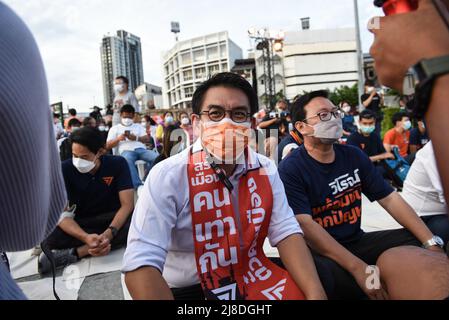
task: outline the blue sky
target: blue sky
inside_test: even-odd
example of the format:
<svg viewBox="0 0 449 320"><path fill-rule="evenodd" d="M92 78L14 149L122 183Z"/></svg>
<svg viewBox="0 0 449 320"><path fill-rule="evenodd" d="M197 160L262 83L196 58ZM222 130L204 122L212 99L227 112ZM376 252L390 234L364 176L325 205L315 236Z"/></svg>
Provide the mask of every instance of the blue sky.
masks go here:
<svg viewBox="0 0 449 320"><path fill-rule="evenodd" d="M251 47L246 31L252 27L267 27L277 30L299 30L301 17L311 16L311 29L354 27L353 0L280 0L276 1L258 0L189 0L6 0L2 0L18 13L29 27L37 39L43 57L49 83L51 102L63 100L65 104L75 107L80 111L86 111L95 104L103 106L103 95L100 56L100 45L103 35L124 29L142 38L144 71L145 81L158 85L162 83L161 53L174 45L174 36L170 32L170 21L179 21L181 25L181 40L209 33L227 30L230 34L230 38L242 48L245 55ZM363 49L367 53L373 38L366 29L367 22L372 16L380 15L381 11L372 5L372 0L358 0Z"/></svg>

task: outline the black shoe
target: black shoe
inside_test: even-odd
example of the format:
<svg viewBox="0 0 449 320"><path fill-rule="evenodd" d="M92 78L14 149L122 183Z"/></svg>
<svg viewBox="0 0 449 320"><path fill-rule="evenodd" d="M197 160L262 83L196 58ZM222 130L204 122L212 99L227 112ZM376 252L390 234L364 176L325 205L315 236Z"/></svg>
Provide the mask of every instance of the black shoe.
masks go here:
<svg viewBox="0 0 449 320"><path fill-rule="evenodd" d="M65 267L78 261L78 258L75 252L76 249L67 249L63 250L58 250L50 251L53 257L55 264L55 269L60 269ZM39 274L44 275L50 273L52 270L52 264L50 258L46 254L42 253L39 258L38 265L38 270Z"/></svg>

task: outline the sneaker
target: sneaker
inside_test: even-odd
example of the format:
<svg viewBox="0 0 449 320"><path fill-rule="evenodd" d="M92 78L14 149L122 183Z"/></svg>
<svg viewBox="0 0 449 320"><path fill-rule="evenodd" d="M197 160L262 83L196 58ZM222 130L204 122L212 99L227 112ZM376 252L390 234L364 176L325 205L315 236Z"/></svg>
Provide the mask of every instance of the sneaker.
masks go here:
<svg viewBox="0 0 449 320"><path fill-rule="evenodd" d="M51 251L54 260L55 266L55 270L57 270L65 267L78 261L78 258L75 253L75 249L67 249L63 250L55 250ZM44 275L52 272L52 263L50 259L43 253L39 256L38 266L38 270L39 274Z"/></svg>

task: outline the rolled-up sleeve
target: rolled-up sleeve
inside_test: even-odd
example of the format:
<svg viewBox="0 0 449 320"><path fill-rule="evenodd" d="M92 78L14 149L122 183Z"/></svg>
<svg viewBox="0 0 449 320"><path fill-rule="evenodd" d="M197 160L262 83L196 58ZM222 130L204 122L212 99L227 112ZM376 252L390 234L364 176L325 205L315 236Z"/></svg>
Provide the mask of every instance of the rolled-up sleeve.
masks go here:
<svg viewBox="0 0 449 320"><path fill-rule="evenodd" d="M268 238L272 247L276 247L281 241L294 234L304 234L293 212L288 203L285 192L284 186L277 171L274 163L271 161L265 165L268 165L269 179L271 183L273 194L273 206L271 220L268 232Z"/></svg>
<svg viewBox="0 0 449 320"><path fill-rule="evenodd" d="M128 242L123 262L122 273L130 272L138 269L142 267L151 266L163 272L164 267L172 232L177 220L177 210L176 201L174 193L166 193L174 189L171 181L175 178L170 174L170 170L166 170L163 162L153 168L144 186L144 190L137 203L133 216L128 236Z"/></svg>

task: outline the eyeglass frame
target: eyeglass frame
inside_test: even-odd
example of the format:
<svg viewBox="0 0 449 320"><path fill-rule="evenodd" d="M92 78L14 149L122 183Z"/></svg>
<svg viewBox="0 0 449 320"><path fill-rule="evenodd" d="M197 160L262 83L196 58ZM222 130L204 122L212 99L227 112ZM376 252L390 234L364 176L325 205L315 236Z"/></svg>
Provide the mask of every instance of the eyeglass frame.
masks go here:
<svg viewBox="0 0 449 320"><path fill-rule="evenodd" d="M344 112L341 110L342 109L337 107L334 111L322 111L311 117L305 119L300 122L302 122L307 123L305 122L313 118L318 117L320 118L320 121L325 122L329 121L332 119L332 114L336 119L343 119L344 117ZM327 113L331 114L331 115L328 120L323 119L321 115L323 113ZM341 116L338 116L339 115Z"/></svg>
<svg viewBox="0 0 449 320"><path fill-rule="evenodd" d="M221 106L215 105L210 105L208 111L202 111L198 114L201 116L202 115L207 115L210 120L214 122L219 122L226 118L226 114L230 114L230 116L231 120L237 123L245 123L251 117L251 113L249 112L245 112L246 116L245 120L243 121L236 121L233 116L234 111L238 111L243 112L243 108L248 109L247 108L246 106L241 106L237 108L242 108L241 110L231 109L233 110L227 110ZM211 109L214 109L212 108L222 109L223 113L223 117L221 119L217 120L213 120L209 115Z"/></svg>

